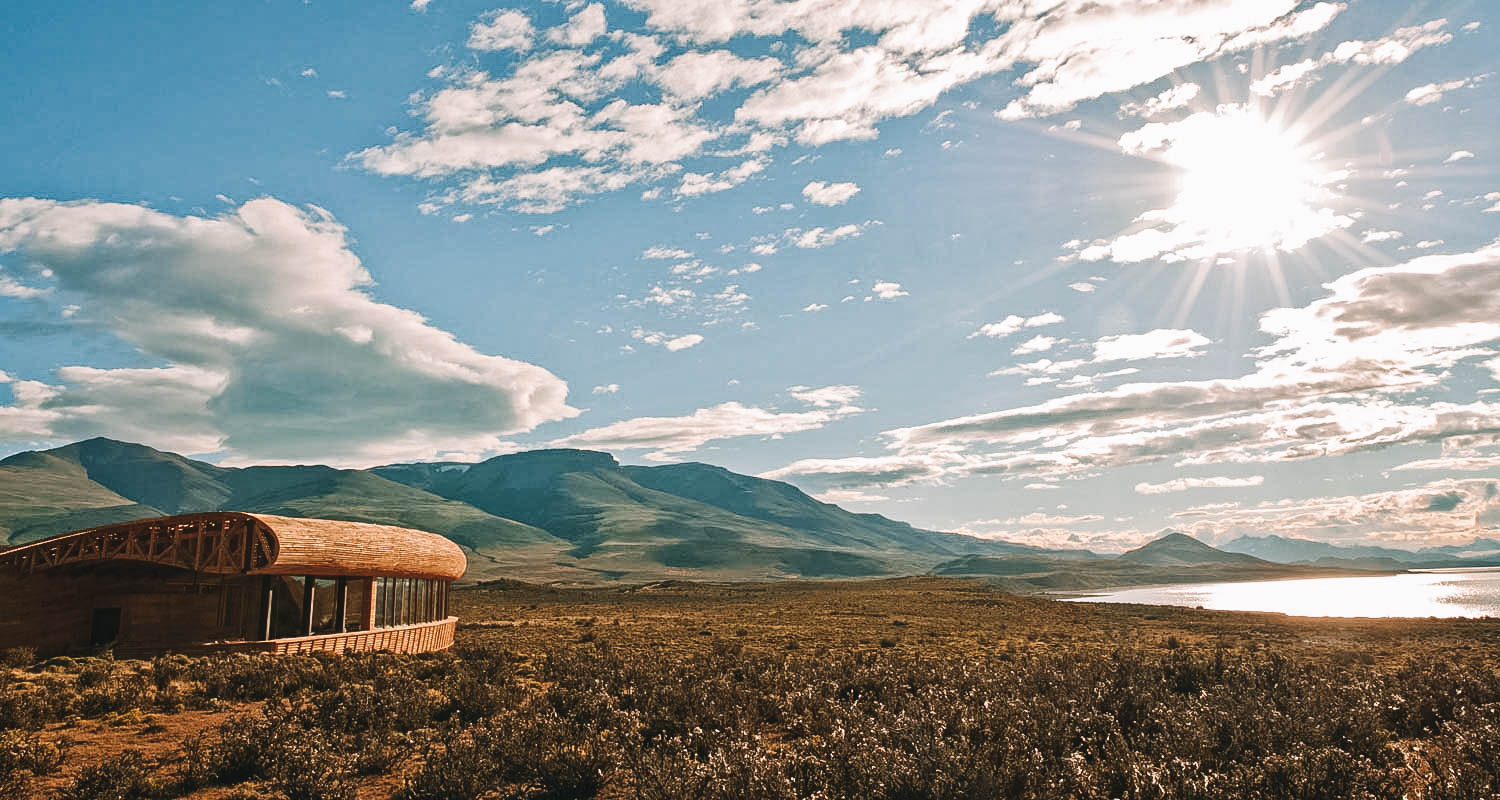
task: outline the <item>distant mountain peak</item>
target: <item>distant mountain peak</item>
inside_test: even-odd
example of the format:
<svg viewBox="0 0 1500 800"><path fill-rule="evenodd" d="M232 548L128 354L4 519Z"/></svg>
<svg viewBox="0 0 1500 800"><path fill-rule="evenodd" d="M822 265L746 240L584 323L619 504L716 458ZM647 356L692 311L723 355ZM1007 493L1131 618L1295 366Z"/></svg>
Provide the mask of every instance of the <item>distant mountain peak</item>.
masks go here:
<svg viewBox="0 0 1500 800"><path fill-rule="evenodd" d="M1183 565L1237 563L1252 563L1262 561L1256 557L1221 550L1179 531L1168 531L1153 541L1122 554L1119 559L1153 565Z"/></svg>

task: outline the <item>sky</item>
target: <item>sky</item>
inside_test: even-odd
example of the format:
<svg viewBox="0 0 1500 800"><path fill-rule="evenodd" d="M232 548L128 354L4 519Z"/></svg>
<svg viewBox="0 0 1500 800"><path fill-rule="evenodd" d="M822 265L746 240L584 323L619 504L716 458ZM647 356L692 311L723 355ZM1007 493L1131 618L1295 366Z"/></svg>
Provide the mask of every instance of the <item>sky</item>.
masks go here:
<svg viewBox="0 0 1500 800"><path fill-rule="evenodd" d="M516 4L436 0L88 3L63 1L0 7L0 151L0 453L107 435L230 465L312 463L357 467L413 460L465 460L548 446L607 450L628 464L698 460L793 483L827 501L932 528L1040 545L1118 551L1174 529L1214 542L1260 534L1412 547L1500 534L1500 9L1489 2L1234 0L645 0Z"/></svg>

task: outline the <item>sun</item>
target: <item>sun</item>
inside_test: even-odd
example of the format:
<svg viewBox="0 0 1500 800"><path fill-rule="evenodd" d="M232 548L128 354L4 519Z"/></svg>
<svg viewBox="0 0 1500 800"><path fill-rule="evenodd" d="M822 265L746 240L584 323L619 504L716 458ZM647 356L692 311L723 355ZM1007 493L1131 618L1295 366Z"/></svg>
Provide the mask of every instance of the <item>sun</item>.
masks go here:
<svg viewBox="0 0 1500 800"><path fill-rule="evenodd" d="M1338 181L1343 173L1322 168L1316 153L1289 131L1247 107L1222 106L1216 110L1197 113L1172 126L1170 137L1160 141L1159 159L1180 171L1177 197L1170 207L1157 212L1173 227L1178 241L1194 244L1202 257L1247 250L1292 251L1343 223L1329 205L1334 198L1330 185Z"/></svg>

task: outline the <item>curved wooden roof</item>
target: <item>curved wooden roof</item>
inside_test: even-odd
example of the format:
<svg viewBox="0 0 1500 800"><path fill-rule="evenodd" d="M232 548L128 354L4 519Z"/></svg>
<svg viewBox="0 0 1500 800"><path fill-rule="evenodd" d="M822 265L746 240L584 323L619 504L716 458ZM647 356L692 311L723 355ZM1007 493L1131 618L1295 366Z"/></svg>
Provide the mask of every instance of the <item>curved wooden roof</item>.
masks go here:
<svg viewBox="0 0 1500 800"><path fill-rule="evenodd" d="M68 533L0 552L0 567L28 572L73 564L113 560L145 561L214 574L277 574L321 576L382 576L455 580L466 571L466 557L457 545L440 535L403 527L323 519L309 519L237 512L211 512L130 521Z"/></svg>

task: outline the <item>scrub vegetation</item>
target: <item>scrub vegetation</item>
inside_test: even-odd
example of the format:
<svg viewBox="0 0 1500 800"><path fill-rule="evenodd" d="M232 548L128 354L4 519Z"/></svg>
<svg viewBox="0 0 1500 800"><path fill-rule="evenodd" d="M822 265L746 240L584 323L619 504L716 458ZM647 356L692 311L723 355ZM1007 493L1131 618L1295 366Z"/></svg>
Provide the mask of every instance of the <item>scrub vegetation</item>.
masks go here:
<svg viewBox="0 0 1500 800"><path fill-rule="evenodd" d="M1304 620L1271 615L1068 603L1004 594L970 581L928 578L868 582L723 585L662 583L625 589L565 590L509 583L474 586L453 595L464 625L456 649L443 654L154 659L58 658L36 664L26 651L10 652L0 673L0 791L13 798L235 798L457 800L464 798L1130 798L1479 798L1496 796L1500 780L1500 620Z"/></svg>

